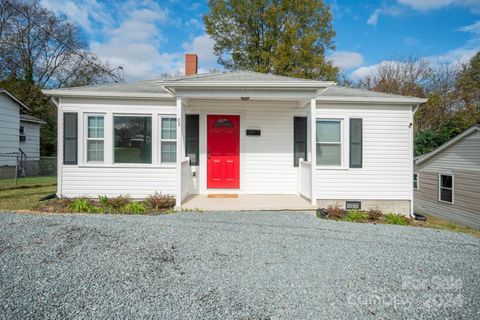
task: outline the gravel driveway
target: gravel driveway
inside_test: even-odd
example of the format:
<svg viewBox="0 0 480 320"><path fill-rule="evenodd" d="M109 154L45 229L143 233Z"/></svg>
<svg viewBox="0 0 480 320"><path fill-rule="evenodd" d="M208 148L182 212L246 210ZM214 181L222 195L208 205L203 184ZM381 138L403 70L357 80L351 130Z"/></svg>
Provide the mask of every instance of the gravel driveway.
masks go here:
<svg viewBox="0 0 480 320"><path fill-rule="evenodd" d="M42 215L0 214L0 318L57 319L79 318L98 319L110 318L189 319L402 319L480 319L480 239L471 236L422 228L347 223L321 220L308 213L268 212L221 212L217 213L183 213L161 216L85 215Z"/></svg>

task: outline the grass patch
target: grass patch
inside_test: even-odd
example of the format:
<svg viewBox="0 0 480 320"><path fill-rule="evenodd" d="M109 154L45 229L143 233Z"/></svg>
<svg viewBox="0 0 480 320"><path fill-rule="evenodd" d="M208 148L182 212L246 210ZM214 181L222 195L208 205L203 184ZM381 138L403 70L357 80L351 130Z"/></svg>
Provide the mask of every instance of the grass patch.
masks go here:
<svg viewBox="0 0 480 320"><path fill-rule="evenodd" d="M445 230L455 232L466 233L480 238L480 230L478 230L459 225L455 223L446 220L431 216L427 216L427 221L414 221L413 225L417 226L431 228L441 230Z"/></svg>
<svg viewBox="0 0 480 320"><path fill-rule="evenodd" d="M387 224L402 225L409 225L410 223L409 219L406 217L402 215L399 215L391 213L387 213L385 216L385 220Z"/></svg>
<svg viewBox="0 0 480 320"><path fill-rule="evenodd" d="M0 189L9 189L31 187L50 186L55 185L57 180L56 176L40 176L36 177L24 177L18 178L16 186L14 184L14 178L4 179L0 179Z"/></svg>
<svg viewBox="0 0 480 320"><path fill-rule="evenodd" d="M24 189L20 189L0 190L0 210L31 210L38 206L41 202L38 200L42 197L56 192L56 186L48 186L46 187L39 187Z"/></svg>

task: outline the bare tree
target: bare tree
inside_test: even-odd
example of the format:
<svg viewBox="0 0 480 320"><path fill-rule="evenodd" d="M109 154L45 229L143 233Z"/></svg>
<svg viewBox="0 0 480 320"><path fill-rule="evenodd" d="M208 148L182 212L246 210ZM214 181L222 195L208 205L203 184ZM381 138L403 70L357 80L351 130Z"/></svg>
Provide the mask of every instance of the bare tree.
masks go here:
<svg viewBox="0 0 480 320"><path fill-rule="evenodd" d="M38 0L29 1L21 0L3 0L0 5L0 80L8 78L20 79L27 84L35 85L40 88L49 88L60 87L72 84L86 84L104 81L109 77L114 78L107 64L102 63L95 55L88 51L88 46L79 29L64 18L56 15L51 11L41 6Z"/></svg>

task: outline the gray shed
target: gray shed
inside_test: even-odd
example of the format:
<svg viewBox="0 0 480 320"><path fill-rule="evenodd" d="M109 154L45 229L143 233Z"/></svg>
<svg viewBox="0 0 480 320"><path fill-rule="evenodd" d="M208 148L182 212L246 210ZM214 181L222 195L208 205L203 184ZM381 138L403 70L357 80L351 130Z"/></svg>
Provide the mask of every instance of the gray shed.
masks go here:
<svg viewBox="0 0 480 320"><path fill-rule="evenodd" d="M475 125L465 131L431 152L415 159L414 178L414 212L435 216L480 230L480 208L478 200L480 196L480 125Z"/></svg>

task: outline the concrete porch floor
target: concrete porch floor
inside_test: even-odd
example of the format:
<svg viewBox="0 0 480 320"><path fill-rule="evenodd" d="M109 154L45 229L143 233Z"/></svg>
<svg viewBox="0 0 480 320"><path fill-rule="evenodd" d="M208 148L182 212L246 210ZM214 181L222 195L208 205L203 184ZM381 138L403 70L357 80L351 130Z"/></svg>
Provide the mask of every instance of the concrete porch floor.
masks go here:
<svg viewBox="0 0 480 320"><path fill-rule="evenodd" d="M184 200L181 207L185 209L198 209L208 211L221 211L240 210L244 211L251 210L314 210L317 208L311 205L309 201L297 195L263 195L241 194L236 198L208 198L208 195L190 195Z"/></svg>

